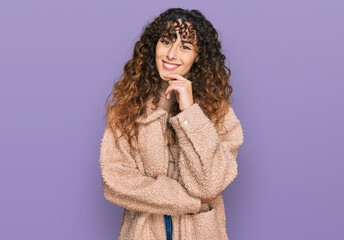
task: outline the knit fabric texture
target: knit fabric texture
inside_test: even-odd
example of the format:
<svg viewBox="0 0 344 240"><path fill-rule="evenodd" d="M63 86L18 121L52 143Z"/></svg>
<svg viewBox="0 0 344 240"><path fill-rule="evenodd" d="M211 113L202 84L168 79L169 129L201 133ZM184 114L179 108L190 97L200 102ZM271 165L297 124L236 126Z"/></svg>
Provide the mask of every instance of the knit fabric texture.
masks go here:
<svg viewBox="0 0 344 240"><path fill-rule="evenodd" d="M167 118L167 122L169 121L171 116L170 111L171 107L177 100L176 96L174 91L172 91L169 99L167 99L165 92L168 86L166 84L162 84L159 89L159 101L158 105L163 109L168 112ZM178 148L179 147L175 144L170 147L168 147L169 151L169 162L167 172L167 176L169 177L177 180L179 175L178 166L177 160L179 156ZM204 212L209 211L209 204L207 203L203 203L202 201L201 208L201 212ZM167 136L169 142L172 142L171 130L167 128L166 132Z"/></svg>
<svg viewBox="0 0 344 240"><path fill-rule="evenodd" d="M161 99L159 108L154 109L152 98L147 101L147 114L140 116L137 120L139 127L137 146L138 150L131 148L125 136L119 139L119 144L115 145L115 138L120 135L120 130L106 127L101 142L99 159L104 196L106 200L123 208L123 212L120 233L117 239L122 240L132 240L136 239L149 240L157 240L166 239L166 233L164 215L171 215L173 226L173 240L181 239L192 240L196 239L215 240L228 240L226 229L226 215L222 193L211 204L205 204L200 200L211 198L228 187L238 174L237 161L238 149L242 145L244 137L240 122L231 106L225 116L223 125L217 128L204 113L197 101L192 105L173 117L169 117L169 107L172 102ZM166 128L167 121L169 121L176 133L178 141L176 145L171 147L172 155L167 148L168 140Z"/></svg>

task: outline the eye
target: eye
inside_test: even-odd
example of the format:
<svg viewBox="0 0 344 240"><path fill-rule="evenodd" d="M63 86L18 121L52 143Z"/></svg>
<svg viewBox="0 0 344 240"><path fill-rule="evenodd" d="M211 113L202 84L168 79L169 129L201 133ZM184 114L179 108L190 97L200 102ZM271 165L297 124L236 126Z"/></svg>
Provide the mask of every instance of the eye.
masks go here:
<svg viewBox="0 0 344 240"><path fill-rule="evenodd" d="M162 43L168 45L169 43L167 40L163 39L159 41Z"/></svg>
<svg viewBox="0 0 344 240"><path fill-rule="evenodd" d="M182 48L187 50L191 50L192 49L184 45L183 47L182 45Z"/></svg>

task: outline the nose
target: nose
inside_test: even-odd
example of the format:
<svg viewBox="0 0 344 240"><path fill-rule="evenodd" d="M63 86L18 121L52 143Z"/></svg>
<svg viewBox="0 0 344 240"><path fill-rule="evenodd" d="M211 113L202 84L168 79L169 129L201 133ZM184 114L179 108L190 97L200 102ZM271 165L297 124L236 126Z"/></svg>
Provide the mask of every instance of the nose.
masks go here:
<svg viewBox="0 0 344 240"><path fill-rule="evenodd" d="M168 52L168 53L167 57L171 60L176 59L178 54L178 52L177 45L175 44L173 44L170 48Z"/></svg>

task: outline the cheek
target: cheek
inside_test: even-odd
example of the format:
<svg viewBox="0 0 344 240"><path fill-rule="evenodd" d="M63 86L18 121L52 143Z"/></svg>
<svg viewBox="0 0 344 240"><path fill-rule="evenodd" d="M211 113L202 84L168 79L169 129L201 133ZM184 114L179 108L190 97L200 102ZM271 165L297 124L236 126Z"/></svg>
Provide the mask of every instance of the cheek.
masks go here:
<svg viewBox="0 0 344 240"><path fill-rule="evenodd" d="M157 44L155 52L155 57L158 57L160 49L159 51L159 48Z"/></svg>
<svg viewBox="0 0 344 240"><path fill-rule="evenodd" d="M161 50L160 52L159 48L157 48L155 54L155 59L157 63L160 58L161 56Z"/></svg>
<svg viewBox="0 0 344 240"><path fill-rule="evenodd" d="M185 62L186 62L189 67L191 67L195 59L195 56L193 55L189 55L191 56L188 56Z"/></svg>
<svg viewBox="0 0 344 240"><path fill-rule="evenodd" d="M160 44L157 44L155 53L156 57L161 57L163 55L164 51L163 46L162 48Z"/></svg>

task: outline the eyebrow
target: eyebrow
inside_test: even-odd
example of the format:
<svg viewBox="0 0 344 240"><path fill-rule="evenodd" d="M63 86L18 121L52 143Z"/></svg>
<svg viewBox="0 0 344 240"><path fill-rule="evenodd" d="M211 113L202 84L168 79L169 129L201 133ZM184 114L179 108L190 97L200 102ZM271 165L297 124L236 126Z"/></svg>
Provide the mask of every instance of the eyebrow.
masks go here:
<svg viewBox="0 0 344 240"><path fill-rule="evenodd" d="M186 43L190 44L194 46L194 44L192 42L188 41L181 40L183 41L181 41L183 44Z"/></svg>
<svg viewBox="0 0 344 240"><path fill-rule="evenodd" d="M184 40L181 40L181 41L184 45L185 43L190 44L194 46L195 46L192 42ZM161 38L165 38L169 39L168 35L162 35Z"/></svg>

